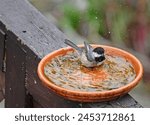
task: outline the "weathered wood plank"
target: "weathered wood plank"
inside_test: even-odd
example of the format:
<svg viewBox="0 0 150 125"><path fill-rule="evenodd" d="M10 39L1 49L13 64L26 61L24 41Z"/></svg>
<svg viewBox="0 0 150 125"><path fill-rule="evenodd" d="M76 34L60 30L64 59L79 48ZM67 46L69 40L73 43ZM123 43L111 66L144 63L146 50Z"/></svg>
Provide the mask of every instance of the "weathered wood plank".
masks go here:
<svg viewBox="0 0 150 125"><path fill-rule="evenodd" d="M4 85L5 81L5 76L4 72L0 71L0 103L4 98L4 93L5 83Z"/></svg>
<svg viewBox="0 0 150 125"><path fill-rule="evenodd" d="M28 46L34 53L40 57L42 57L50 52L51 52L57 49L65 46L64 42L65 36L59 29L48 20L38 11L26 0L1 0L0 3L0 21L7 26L7 30L9 30L12 32L22 40L24 45Z"/></svg>
<svg viewBox="0 0 150 125"><path fill-rule="evenodd" d="M128 95L124 95L124 96L119 98L116 100L111 101L108 103L114 107L118 107L121 108L119 107L124 108L142 108L142 106L129 95L127 94Z"/></svg>
<svg viewBox="0 0 150 125"><path fill-rule="evenodd" d="M1 72L3 69L3 65L4 53L4 44L5 38L5 34L0 28L0 68Z"/></svg>
<svg viewBox="0 0 150 125"><path fill-rule="evenodd" d="M112 100L112 101L97 103L88 103L83 106L84 107L89 107L98 108L96 107L103 108L142 108L142 106L128 94L127 94L123 96L118 98L119 99Z"/></svg>
<svg viewBox="0 0 150 125"><path fill-rule="evenodd" d="M5 94L5 73L1 71L0 72L0 91L2 92L3 98Z"/></svg>
<svg viewBox="0 0 150 125"><path fill-rule="evenodd" d="M7 59L6 64L7 68L6 73L6 86L5 99L6 97L5 103L6 101L5 107L25 107L25 100L26 96L25 85L25 60L26 56L24 52L25 51L22 51L18 45L13 42L15 40L10 37L9 36L6 42L6 46L7 50L6 53Z"/></svg>
<svg viewBox="0 0 150 125"><path fill-rule="evenodd" d="M34 100L33 101L33 107L38 108L43 108L41 105Z"/></svg>
<svg viewBox="0 0 150 125"><path fill-rule="evenodd" d="M0 27L0 101L4 98L5 88L4 90L5 86L5 75L3 69L4 71L4 63L5 49L5 34L2 30L1 28L3 27Z"/></svg>

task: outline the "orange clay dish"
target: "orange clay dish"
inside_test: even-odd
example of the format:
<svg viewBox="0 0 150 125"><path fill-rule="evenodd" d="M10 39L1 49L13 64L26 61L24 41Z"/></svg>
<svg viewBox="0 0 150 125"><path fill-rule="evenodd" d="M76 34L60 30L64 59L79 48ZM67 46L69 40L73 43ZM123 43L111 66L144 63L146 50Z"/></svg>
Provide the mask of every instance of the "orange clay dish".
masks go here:
<svg viewBox="0 0 150 125"><path fill-rule="evenodd" d="M135 57L129 53L119 49L107 46L97 45L92 45L93 47L97 47L99 46L104 48L105 50L106 55L106 59L102 65L97 67L91 68L87 68L81 65L81 63L78 57L76 52L71 48L70 47L64 48L62 48L51 53L44 57L41 61L38 66L38 74L44 85L48 87L58 94L68 99L76 101L85 102L90 102L105 101L113 99L123 95L130 91L132 88L136 86L141 78L143 73L143 69L141 64L136 57Z"/></svg>

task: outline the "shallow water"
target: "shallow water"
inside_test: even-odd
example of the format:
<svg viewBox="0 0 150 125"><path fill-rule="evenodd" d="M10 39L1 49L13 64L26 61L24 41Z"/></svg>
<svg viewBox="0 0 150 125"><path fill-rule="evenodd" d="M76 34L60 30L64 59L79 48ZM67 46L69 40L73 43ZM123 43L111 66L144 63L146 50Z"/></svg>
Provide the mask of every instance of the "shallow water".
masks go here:
<svg viewBox="0 0 150 125"><path fill-rule="evenodd" d="M136 76L135 72L132 66L128 61L121 57L115 56L106 55L106 59L102 65L94 68L87 68L83 66L82 66L76 53L74 52L70 52L66 54L68 55L61 55L54 58L45 66L44 71L48 79L58 86L72 90L81 91L92 91L90 92L99 91L104 91L118 88L127 84L134 80Z"/></svg>

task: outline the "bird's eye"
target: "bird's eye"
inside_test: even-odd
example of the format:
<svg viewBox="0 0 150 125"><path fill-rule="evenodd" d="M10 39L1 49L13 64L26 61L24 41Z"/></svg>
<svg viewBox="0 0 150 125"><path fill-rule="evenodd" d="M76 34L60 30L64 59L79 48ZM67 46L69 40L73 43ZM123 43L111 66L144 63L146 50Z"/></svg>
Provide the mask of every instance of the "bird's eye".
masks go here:
<svg viewBox="0 0 150 125"><path fill-rule="evenodd" d="M95 57L95 61L98 62L103 62L101 61L105 60L105 56L101 56L99 57Z"/></svg>

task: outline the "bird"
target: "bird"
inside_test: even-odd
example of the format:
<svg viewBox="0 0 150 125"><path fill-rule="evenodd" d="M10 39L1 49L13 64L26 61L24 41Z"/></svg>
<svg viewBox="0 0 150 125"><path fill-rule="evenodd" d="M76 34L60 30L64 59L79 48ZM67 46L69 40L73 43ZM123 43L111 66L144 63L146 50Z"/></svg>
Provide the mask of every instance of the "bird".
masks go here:
<svg viewBox="0 0 150 125"><path fill-rule="evenodd" d="M77 51L78 54L82 65L89 68L99 66L102 64L103 64L103 63L105 59L105 52L104 48L100 47L93 48L92 46L84 41L84 47L81 48L79 47L71 41L67 39L66 38L64 43L70 46Z"/></svg>

